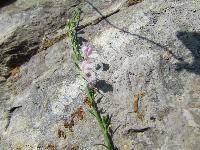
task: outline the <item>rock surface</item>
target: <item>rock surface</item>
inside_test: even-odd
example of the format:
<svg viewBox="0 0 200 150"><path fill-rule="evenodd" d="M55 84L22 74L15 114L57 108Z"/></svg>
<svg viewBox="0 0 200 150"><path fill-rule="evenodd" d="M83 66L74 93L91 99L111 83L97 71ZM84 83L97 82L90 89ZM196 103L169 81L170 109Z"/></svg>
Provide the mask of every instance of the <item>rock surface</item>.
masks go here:
<svg viewBox="0 0 200 150"><path fill-rule="evenodd" d="M0 149L21 149L25 150L40 149L60 150L81 149L87 150L106 149L98 145L104 142L98 126L92 115L87 111L87 107L83 101L83 83L77 75L70 54L70 46L68 40L64 35L66 31L63 27L68 19L70 10L77 5L81 6L83 12L80 24L83 28L79 34L79 41L84 44L90 43L94 49L92 57L93 63L98 66L94 71L99 80L97 86L104 96L97 105L112 116L112 129L116 131L113 136L113 140L117 148L121 150L142 150L147 149L153 150L157 149L166 150L195 150L200 149L200 35L200 0L145 0L131 6L131 0L98 0L86 2L63 0L57 2L44 0L40 1L18 0L0 8L0 50Z"/></svg>

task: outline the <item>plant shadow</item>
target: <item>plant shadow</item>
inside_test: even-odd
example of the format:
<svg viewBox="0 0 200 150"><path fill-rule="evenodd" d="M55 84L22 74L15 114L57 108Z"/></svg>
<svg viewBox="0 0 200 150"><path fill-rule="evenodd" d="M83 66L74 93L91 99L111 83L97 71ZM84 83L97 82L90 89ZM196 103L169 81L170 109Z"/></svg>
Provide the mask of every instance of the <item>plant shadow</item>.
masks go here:
<svg viewBox="0 0 200 150"><path fill-rule="evenodd" d="M86 0L84 1L87 2L100 16L101 14L101 19L98 20L97 23L103 20L107 22L108 24L116 29L117 29L122 32L138 38L142 40L157 46L162 49L166 51L167 50L167 46L165 46L159 43L147 38L147 37L142 36L138 34L130 32L129 30L124 27L125 28L121 28L117 26L108 20L107 17L108 17L120 11L120 9L119 9L112 13L106 16L102 14L100 10L93 5L90 1ZM84 27L80 27L81 30Z"/></svg>
<svg viewBox="0 0 200 150"><path fill-rule="evenodd" d="M2 8L13 3L17 1L18 0L0 0L0 8Z"/></svg>
<svg viewBox="0 0 200 150"><path fill-rule="evenodd" d="M89 41L87 40L83 37L78 35L83 35L85 33L82 29L81 31L77 31L76 34L76 36L78 44L78 50L80 53L82 45L87 42Z"/></svg>
<svg viewBox="0 0 200 150"><path fill-rule="evenodd" d="M114 91L113 90L113 86L105 81L106 80L99 80L95 83L95 87L99 90L104 92L105 93Z"/></svg>
<svg viewBox="0 0 200 150"><path fill-rule="evenodd" d="M106 18L120 11L119 9L112 13L106 16L102 14L100 10L95 7L91 2L86 0L85 2L87 2L97 13L101 15L101 19L99 19L99 22L103 20L107 22L108 24L122 32L134 36L147 42L157 46L163 50L165 51L169 51L175 59L179 60L180 62L176 64L176 70L179 71L183 70L184 69L188 71L199 75L200 73L200 33L192 32L187 32L183 31L177 32L177 36L179 40L181 40L184 45L190 50L193 56L193 62L191 63L185 62L183 58L178 57L169 50L168 50L167 46L163 45L145 37L138 34L132 33L128 31L129 30L125 28L121 28L115 25Z"/></svg>
<svg viewBox="0 0 200 150"><path fill-rule="evenodd" d="M80 50L83 44L87 42L87 40L85 38L77 36L78 45L78 49L80 53Z"/></svg>
<svg viewBox="0 0 200 150"><path fill-rule="evenodd" d="M189 72L194 73L198 75L200 75L200 33L195 32L191 32L182 31L178 32L177 32L176 36L185 46L191 53L193 57L193 62L191 63L189 63L183 60L178 63L176 63L176 70L178 71L187 70Z"/></svg>

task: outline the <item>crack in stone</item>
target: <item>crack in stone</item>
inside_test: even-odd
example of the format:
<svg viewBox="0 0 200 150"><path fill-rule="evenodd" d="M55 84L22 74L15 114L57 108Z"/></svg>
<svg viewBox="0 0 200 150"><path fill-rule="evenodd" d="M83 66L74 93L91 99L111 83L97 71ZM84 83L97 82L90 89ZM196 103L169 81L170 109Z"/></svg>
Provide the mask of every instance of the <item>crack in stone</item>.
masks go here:
<svg viewBox="0 0 200 150"><path fill-rule="evenodd" d="M10 124L11 119L12 115L16 109L18 109L22 107L23 106L15 106L17 107L13 107L9 110L8 110L7 114L8 113L7 119L7 123L5 127L5 130L7 130Z"/></svg>
<svg viewBox="0 0 200 150"><path fill-rule="evenodd" d="M81 22L77 28L77 31L79 31L91 25L95 25L111 16L118 13L123 8L125 8L133 5L138 3L142 1L143 0L134 0L134 3L130 2L130 0L126 0L123 2L118 6L113 9L106 11L104 14L97 9L93 4L88 1L84 1L87 3L99 14L97 15L101 15L93 19L81 24ZM48 38L43 41L41 46L36 52L35 50L35 54L47 49L57 43L66 38L67 38L67 34L65 33L60 35L59 35L55 37L48 39ZM82 4L83 3L78 3L80 4L73 5L72 8L78 6ZM10 74L8 74L7 78L10 77ZM21 55L16 55L16 57L19 56ZM30 59L31 58L29 57L26 59ZM23 58L24 58L23 54L22 57ZM63 26L62 28L59 29L63 29ZM33 54L29 55L31 56ZM14 60L16 60L15 58Z"/></svg>
<svg viewBox="0 0 200 150"><path fill-rule="evenodd" d="M127 130L125 133L125 134L138 133L147 131L151 129L151 127L144 127L146 128L133 129L132 128Z"/></svg>
<svg viewBox="0 0 200 150"><path fill-rule="evenodd" d="M116 9L112 10L109 11L105 13L107 14L103 14L94 6L93 5L93 4L88 1L84 1L87 2L91 7L92 5L92 8L101 16L99 16L96 18L88 22L82 24L77 27L77 31L79 31L89 26L94 25L95 25L111 16L118 13L123 7L129 7L136 4L140 2L142 2L142 0L135 0L134 3L130 2L130 0L127 0L124 2L119 6ZM45 50L62 40L66 38L67 36L66 32L65 34L62 34L51 39L44 39L46 40L44 44L40 50ZM77 5L73 7L79 6ZM79 5L81 5L80 3Z"/></svg>

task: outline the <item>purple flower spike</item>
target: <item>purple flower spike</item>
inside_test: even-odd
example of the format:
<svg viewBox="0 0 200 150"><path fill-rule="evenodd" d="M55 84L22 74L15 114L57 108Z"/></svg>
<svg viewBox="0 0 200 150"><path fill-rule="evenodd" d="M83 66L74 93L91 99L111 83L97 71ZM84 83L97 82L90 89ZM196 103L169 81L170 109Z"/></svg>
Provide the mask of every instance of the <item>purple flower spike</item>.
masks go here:
<svg viewBox="0 0 200 150"><path fill-rule="evenodd" d="M88 47L87 56L91 55L93 50L92 49L91 47Z"/></svg>
<svg viewBox="0 0 200 150"><path fill-rule="evenodd" d="M93 50L92 49L90 46L84 46L82 49L82 50L86 57L89 57L92 53Z"/></svg>
<svg viewBox="0 0 200 150"><path fill-rule="evenodd" d="M83 72L87 72L92 69L92 65L86 61L82 61L80 65L80 67Z"/></svg>

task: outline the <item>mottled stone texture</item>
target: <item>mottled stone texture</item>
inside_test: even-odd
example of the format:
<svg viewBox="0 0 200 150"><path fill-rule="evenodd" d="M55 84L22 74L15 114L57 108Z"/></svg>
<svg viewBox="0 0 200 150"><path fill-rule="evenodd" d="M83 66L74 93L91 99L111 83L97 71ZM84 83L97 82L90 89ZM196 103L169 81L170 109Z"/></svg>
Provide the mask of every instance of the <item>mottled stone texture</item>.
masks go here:
<svg viewBox="0 0 200 150"><path fill-rule="evenodd" d="M89 4L82 1L81 5L83 11L80 24L86 25L79 33L79 41L83 44L90 43L94 49L92 60L95 66L94 71L99 80L97 86L103 95L98 104L103 113L107 112L112 115L113 140L118 149L123 150L200 150L200 31L200 0L145 0L139 3L131 5L132 1L118 0L91 0ZM81 2L76 1L64 0L58 2L50 1L43 1L20 0L2 5L0 12L0 117L0 149L7 150L20 149L24 150L41 149L49 149L68 150L72 149L95 150L106 149L102 146L96 145L103 143L103 138L96 122L92 115L87 111L87 107L83 100L84 95L83 82L76 74L77 73L70 56L71 47L65 35L66 29L63 28L72 8ZM98 18L102 19L99 23ZM102 96L98 94L97 98Z"/></svg>

